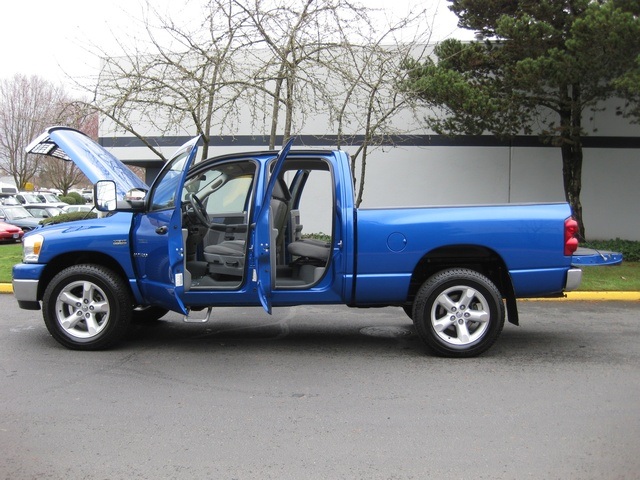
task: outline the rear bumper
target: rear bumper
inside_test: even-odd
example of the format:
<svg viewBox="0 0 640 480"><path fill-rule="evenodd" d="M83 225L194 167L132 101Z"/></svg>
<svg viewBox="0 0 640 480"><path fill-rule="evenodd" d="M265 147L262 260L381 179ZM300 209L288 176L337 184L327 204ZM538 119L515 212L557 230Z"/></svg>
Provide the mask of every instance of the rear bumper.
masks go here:
<svg viewBox="0 0 640 480"><path fill-rule="evenodd" d="M582 270L578 268L572 268L567 271L567 276L564 291L571 291L576 290L579 286L581 282L582 276Z"/></svg>

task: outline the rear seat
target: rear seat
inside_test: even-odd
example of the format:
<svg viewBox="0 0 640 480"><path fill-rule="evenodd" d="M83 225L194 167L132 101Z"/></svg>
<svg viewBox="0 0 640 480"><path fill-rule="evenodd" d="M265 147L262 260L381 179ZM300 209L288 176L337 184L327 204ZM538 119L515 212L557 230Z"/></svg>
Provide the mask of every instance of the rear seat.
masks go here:
<svg viewBox="0 0 640 480"><path fill-rule="evenodd" d="M302 239L291 243L288 246L288 250L291 255L304 259L319 260L324 264L326 263L330 254L331 243L313 239Z"/></svg>

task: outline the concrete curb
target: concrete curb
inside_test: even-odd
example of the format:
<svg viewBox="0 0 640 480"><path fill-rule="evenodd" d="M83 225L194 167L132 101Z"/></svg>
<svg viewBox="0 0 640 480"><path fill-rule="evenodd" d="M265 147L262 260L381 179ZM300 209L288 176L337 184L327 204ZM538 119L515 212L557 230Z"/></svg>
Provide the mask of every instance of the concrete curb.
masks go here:
<svg viewBox="0 0 640 480"><path fill-rule="evenodd" d="M595 292L578 291L576 292L567 292L564 297L548 298L519 299L519 301L640 301L640 292L636 291L624 292L626 291ZM12 286L10 283L0 283L0 293L13 293Z"/></svg>
<svg viewBox="0 0 640 480"><path fill-rule="evenodd" d="M525 300L538 301L555 301L559 300L570 301L640 301L640 292L634 291L613 291L597 292L575 291L573 292L567 292L564 297L554 298L543 298L519 299L519 301Z"/></svg>

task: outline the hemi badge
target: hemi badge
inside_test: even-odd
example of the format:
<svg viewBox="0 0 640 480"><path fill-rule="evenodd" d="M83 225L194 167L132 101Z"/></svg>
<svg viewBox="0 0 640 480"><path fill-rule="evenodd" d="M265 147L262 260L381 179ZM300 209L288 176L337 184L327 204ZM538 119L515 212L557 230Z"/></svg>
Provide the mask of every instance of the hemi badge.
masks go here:
<svg viewBox="0 0 640 480"><path fill-rule="evenodd" d="M113 240L113 244L114 246L127 245L127 240L125 239L121 240Z"/></svg>

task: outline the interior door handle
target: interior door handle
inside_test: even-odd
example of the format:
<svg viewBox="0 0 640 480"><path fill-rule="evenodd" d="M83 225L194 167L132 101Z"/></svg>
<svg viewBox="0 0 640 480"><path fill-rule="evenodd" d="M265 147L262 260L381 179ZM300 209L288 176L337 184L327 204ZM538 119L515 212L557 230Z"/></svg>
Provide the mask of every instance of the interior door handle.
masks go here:
<svg viewBox="0 0 640 480"><path fill-rule="evenodd" d="M155 232L158 234L162 235L167 233L168 231L168 227L166 226L162 226L157 228L156 228Z"/></svg>

